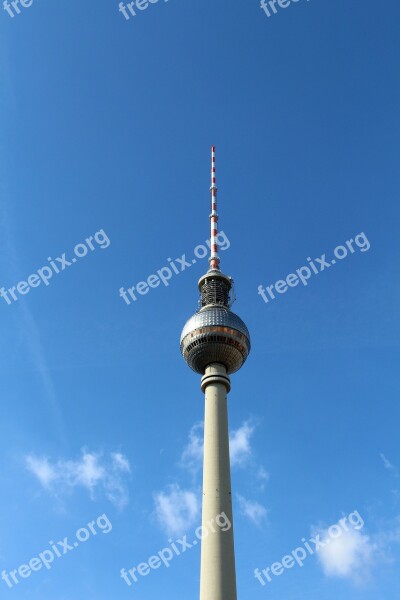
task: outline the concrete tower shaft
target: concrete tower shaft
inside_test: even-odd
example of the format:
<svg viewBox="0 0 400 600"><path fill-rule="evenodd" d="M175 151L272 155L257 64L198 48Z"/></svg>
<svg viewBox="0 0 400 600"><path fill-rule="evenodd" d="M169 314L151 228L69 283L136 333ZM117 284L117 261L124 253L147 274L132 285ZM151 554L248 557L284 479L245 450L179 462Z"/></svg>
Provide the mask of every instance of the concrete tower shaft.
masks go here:
<svg viewBox="0 0 400 600"><path fill-rule="evenodd" d="M200 294L199 309L186 323L181 334L181 352L186 362L193 370L202 375L201 388L205 395L203 486L202 523L203 531L207 531L218 515L224 513L232 526L225 530L216 528L202 539L201 558L200 600L237 600L230 468L227 394L230 390L229 375L242 367L250 351L250 335L244 322L230 310L232 279L220 271L217 241L218 224L215 158L215 146L212 150L211 192L211 244L210 267L207 273L200 278L198 285Z"/></svg>
<svg viewBox="0 0 400 600"><path fill-rule="evenodd" d="M214 521L217 515L224 513L232 526L224 531L217 529L202 540L201 555L200 600L237 600L233 526L233 519L231 485L230 468L227 399L227 393L230 388L230 381L226 373L225 367L219 364L213 364L208 366L202 380L202 389L205 393L204 448L202 524L207 529L207 524Z"/></svg>

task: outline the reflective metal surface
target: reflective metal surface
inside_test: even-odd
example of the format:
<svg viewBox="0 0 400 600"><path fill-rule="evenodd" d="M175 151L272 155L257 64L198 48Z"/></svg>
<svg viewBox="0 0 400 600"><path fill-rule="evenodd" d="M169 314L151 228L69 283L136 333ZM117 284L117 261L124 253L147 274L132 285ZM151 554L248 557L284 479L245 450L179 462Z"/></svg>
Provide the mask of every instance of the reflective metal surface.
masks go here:
<svg viewBox="0 0 400 600"><path fill-rule="evenodd" d="M188 320L183 329L181 337L181 352L188 365L196 372L204 374L206 366L214 362L224 364L229 374L238 370L245 361L250 351L250 336L247 328L243 321L234 313L224 307L214 306L196 313Z"/></svg>

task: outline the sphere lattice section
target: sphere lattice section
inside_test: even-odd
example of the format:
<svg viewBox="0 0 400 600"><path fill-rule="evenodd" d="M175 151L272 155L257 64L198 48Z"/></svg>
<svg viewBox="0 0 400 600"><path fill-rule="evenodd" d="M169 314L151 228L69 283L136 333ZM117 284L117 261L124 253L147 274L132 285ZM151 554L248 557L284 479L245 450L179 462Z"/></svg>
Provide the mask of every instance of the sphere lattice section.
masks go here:
<svg viewBox="0 0 400 600"><path fill-rule="evenodd" d="M212 363L222 363L226 368L228 374L234 373L243 365L250 351L250 337L247 327L241 319L227 308L214 306L198 311L186 323L182 331L180 347L184 359L195 372L204 374L206 367Z"/></svg>

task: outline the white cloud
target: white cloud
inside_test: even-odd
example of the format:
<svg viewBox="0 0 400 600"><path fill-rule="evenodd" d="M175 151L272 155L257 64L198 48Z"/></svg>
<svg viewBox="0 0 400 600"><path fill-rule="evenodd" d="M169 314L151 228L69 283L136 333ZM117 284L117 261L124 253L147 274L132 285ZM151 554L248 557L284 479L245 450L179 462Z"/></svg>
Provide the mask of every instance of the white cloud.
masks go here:
<svg viewBox="0 0 400 600"><path fill-rule="evenodd" d="M346 531L340 527L340 521L338 525L342 532L340 536L335 539L328 534L328 530L319 531L322 541L325 542L325 546L320 548L317 555L325 575L329 577L335 577L352 580L356 584L364 583L369 579L377 550L377 546L371 541L370 537L359 529L350 529Z"/></svg>
<svg viewBox="0 0 400 600"><path fill-rule="evenodd" d="M191 489L182 489L177 483L169 487L167 491L159 492L154 495L156 516L163 529L171 535L185 533L194 523L200 517L201 495ZM255 426L249 421L245 421L238 429L230 432L229 440L230 446L230 458L232 467L245 467L252 454L252 450L250 442ZM190 429L188 442L181 456L180 465L189 471L192 475L196 475L202 466L204 451L204 422L198 422ZM256 502L246 501L240 497L242 512L255 523L259 523L266 515L266 509ZM270 477L264 468L260 467L257 472L257 479L263 483ZM247 503L243 504L242 500Z"/></svg>
<svg viewBox="0 0 400 600"><path fill-rule="evenodd" d="M48 487L57 477L56 470L51 466L46 458L37 458L33 456L27 456L26 459L26 463L29 470L38 478L40 482L44 487Z"/></svg>
<svg viewBox="0 0 400 600"><path fill-rule="evenodd" d="M397 468L389 461L383 453L380 453L380 457L384 465L385 469L391 472L396 478L399 477L399 473Z"/></svg>
<svg viewBox="0 0 400 600"><path fill-rule="evenodd" d="M270 478L269 474L263 466L259 466L256 476L258 481L260 482L259 487L262 491L263 489L264 491L266 482L268 482Z"/></svg>
<svg viewBox="0 0 400 600"><path fill-rule="evenodd" d="M270 477L269 474L263 466L260 466L258 470L257 475L258 479L262 480L263 481L268 481Z"/></svg>
<svg viewBox="0 0 400 600"><path fill-rule="evenodd" d="M375 570L382 564L392 564L396 562L392 549L392 545L400 543L400 515L386 524L387 528L370 535L363 531L364 521L356 510L350 516L346 528L342 523L347 519L342 519L329 529L314 528L313 538L318 533L325 546L318 549L317 556L324 573L328 577L336 577L349 580L358 585L364 585L369 583ZM341 535L336 536L340 529Z"/></svg>
<svg viewBox="0 0 400 600"><path fill-rule="evenodd" d="M244 466L252 453L250 442L251 436L253 435L255 428L249 421L245 421L239 429L235 430L230 433L230 458L232 467L239 466Z"/></svg>
<svg viewBox="0 0 400 600"><path fill-rule="evenodd" d="M236 493L236 497L238 501L241 513L259 527L265 519L266 520L268 512L266 508L256 501L251 501L246 499L242 496Z"/></svg>
<svg viewBox="0 0 400 600"><path fill-rule="evenodd" d="M93 491L100 481L104 479L106 475L105 469L100 465L98 456L92 453L85 452L80 460L76 461L59 462L58 465L60 477L65 477L70 486L75 486L80 485L86 488L91 492Z"/></svg>
<svg viewBox="0 0 400 600"><path fill-rule="evenodd" d="M196 522L200 517L200 500L199 495L190 490L181 489L178 484L170 485L167 491L156 493L154 497L155 503L155 513L158 520L163 529L170 535L180 535L187 532Z"/></svg>
<svg viewBox="0 0 400 600"><path fill-rule="evenodd" d="M119 453L111 453L111 456L116 469L121 471L124 472L130 472L130 465L128 460L123 454Z"/></svg>
<svg viewBox="0 0 400 600"><path fill-rule="evenodd" d="M236 430L231 431L229 435L230 449L230 461L232 467L243 467L252 453L250 441L256 427L247 420ZM204 433L204 422L194 424L189 433L189 441L182 454L181 461L181 465L195 473L202 465L204 449L204 443L203 439ZM268 475L264 469L260 468L259 473L260 478L268 479Z"/></svg>
<svg viewBox="0 0 400 600"><path fill-rule="evenodd" d="M181 461L181 465L194 473L196 473L202 465L204 450L204 443L203 439L204 431L204 422L199 422L192 427L189 433L189 441L182 454Z"/></svg>
<svg viewBox="0 0 400 600"><path fill-rule="evenodd" d="M77 460L59 460L51 464L48 458L28 455L25 460L28 469L48 491L58 494L79 487L83 487L89 491L91 499L95 500L95 494L101 488L108 499L120 509L124 508L128 501L128 493L120 472L130 472L129 460L121 453L111 453L111 461L105 461L101 455L84 450L81 457Z"/></svg>

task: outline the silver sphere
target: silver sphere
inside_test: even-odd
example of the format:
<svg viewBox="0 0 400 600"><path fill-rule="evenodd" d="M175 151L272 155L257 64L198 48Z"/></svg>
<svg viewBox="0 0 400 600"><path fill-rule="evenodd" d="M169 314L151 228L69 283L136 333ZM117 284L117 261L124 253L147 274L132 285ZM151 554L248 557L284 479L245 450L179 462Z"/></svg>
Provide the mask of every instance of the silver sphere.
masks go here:
<svg viewBox="0 0 400 600"><path fill-rule="evenodd" d="M250 336L247 328L243 321L234 313L224 306L214 306L206 307L196 313L186 322L181 335L180 346L182 355L189 366L197 373L204 374L207 366L212 363L221 363L227 368L227 374L233 373L241 368L250 351Z"/></svg>

